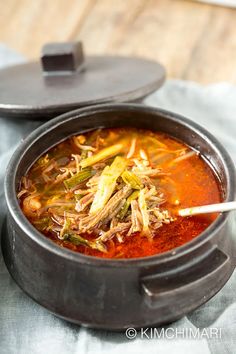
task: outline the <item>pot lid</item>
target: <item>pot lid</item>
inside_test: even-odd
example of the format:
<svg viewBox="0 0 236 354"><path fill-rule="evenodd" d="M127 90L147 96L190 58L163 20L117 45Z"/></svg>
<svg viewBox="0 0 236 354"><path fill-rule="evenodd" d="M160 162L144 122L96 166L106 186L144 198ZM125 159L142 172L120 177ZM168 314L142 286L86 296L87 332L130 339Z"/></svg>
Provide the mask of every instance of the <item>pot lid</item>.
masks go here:
<svg viewBox="0 0 236 354"><path fill-rule="evenodd" d="M47 119L70 110L85 106L101 103L134 101L144 97L158 88L163 84L165 77L165 70L163 66L156 62L144 59L131 57L107 56L84 56L81 42L68 42L64 43L54 43L46 44L42 50L41 61L17 65L0 70L0 114L6 117L14 117L34 119Z"/></svg>

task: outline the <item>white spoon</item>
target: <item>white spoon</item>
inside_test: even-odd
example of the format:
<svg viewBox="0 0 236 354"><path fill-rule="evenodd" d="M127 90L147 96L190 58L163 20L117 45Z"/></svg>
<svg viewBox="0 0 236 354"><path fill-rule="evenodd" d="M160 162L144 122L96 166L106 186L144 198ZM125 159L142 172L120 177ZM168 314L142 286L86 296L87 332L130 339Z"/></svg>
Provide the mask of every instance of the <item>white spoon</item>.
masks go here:
<svg viewBox="0 0 236 354"><path fill-rule="evenodd" d="M231 201L233 202L228 202L215 204L200 206L193 207L189 208L181 209L178 211L178 215L185 217L186 216L190 216L195 215L208 213L223 212L234 210L236 210L236 201Z"/></svg>

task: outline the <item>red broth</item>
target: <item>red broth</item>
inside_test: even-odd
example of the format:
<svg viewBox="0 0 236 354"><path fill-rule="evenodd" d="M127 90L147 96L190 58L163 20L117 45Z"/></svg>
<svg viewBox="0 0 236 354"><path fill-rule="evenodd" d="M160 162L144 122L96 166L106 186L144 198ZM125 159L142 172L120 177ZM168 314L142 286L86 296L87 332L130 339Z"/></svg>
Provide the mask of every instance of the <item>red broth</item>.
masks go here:
<svg viewBox="0 0 236 354"><path fill-rule="evenodd" d="M71 137L51 149L43 156L38 159L22 179L18 197L23 212L36 229L59 245L87 255L108 258L124 258L145 257L171 250L192 240L206 229L216 218L218 214L209 214L184 218L177 216L178 209L188 207L221 202L221 193L219 181L213 171L200 155L181 142L163 133L131 128L116 128L114 129L102 129ZM111 198L115 201L115 195L121 197L120 201L112 206ZM126 193L122 198L122 190ZM132 184L132 177L136 184ZM129 198L133 200L128 204Z"/></svg>

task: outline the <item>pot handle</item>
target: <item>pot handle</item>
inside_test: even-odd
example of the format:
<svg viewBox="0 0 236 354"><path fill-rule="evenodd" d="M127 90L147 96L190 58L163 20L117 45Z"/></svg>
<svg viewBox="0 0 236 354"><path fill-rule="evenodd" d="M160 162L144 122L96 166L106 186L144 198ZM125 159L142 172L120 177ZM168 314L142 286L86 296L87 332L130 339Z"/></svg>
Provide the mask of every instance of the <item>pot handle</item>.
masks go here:
<svg viewBox="0 0 236 354"><path fill-rule="evenodd" d="M208 293L212 291L212 296L214 293L214 289L217 288L220 282L224 283L225 278L229 272L232 265L229 256L227 255L217 248L214 248L208 256L193 265L192 263L188 268L184 267L171 272L148 275L141 278L141 285L145 301L149 307L157 307L162 302L170 302L172 297L175 303L181 302L184 296L191 294L192 301L202 287L206 287Z"/></svg>

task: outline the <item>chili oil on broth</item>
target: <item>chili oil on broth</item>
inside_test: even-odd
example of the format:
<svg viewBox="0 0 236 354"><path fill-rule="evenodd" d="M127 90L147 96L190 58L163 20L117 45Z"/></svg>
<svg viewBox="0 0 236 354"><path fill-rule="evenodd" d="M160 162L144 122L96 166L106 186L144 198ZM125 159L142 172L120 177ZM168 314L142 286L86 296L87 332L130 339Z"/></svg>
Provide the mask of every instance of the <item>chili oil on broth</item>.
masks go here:
<svg viewBox="0 0 236 354"><path fill-rule="evenodd" d="M218 180L209 166L197 153L181 142L163 133L126 127L124 128L102 129L71 137L51 149L36 161L26 175L22 177L21 186L18 196L23 213L39 231L59 245L87 255L109 258L126 258L143 257L161 253L180 246L193 239L207 228L216 218L218 214L208 214L183 218L176 215L177 209L221 202L221 195ZM114 206L107 215L96 224L94 215L99 216L110 205ZM120 203L116 205L115 195L121 198ZM115 182L110 180L117 174ZM99 186L102 176L104 184ZM105 203L104 195L109 198ZM103 201L105 205L98 205ZM147 217L149 223L147 228ZM112 234L112 230L117 230Z"/></svg>

